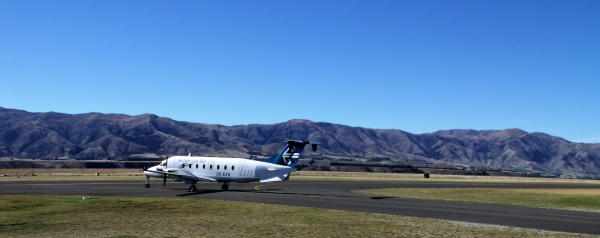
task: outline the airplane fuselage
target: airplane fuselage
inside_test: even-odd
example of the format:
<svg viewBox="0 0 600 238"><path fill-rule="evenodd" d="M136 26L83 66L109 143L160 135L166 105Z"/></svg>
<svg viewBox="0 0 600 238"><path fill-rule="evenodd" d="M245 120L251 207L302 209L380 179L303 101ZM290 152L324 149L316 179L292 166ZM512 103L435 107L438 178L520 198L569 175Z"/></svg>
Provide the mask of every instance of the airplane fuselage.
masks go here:
<svg viewBox="0 0 600 238"><path fill-rule="evenodd" d="M261 181L261 182L280 181L284 179L290 173L297 170L291 167L247 159L239 158L203 157L179 156L174 156L162 162L158 165L150 168L144 172L147 176L163 178L164 174L152 171L162 171L177 170L184 176L174 176L168 175L168 177L177 180L175 181L188 180L185 175L191 175L188 177L202 177L214 180L217 182L234 182L243 183Z"/></svg>
<svg viewBox="0 0 600 238"><path fill-rule="evenodd" d="M315 152L318 143L310 143L309 141L293 140L287 140L284 148L278 155L262 160L253 160L241 158L202 157L182 156L175 156L162 161L159 165L148 168L148 164L145 165L143 170L146 177L146 188L150 187L149 177L163 178L163 186L165 186L167 178L191 184L188 191L192 192L196 191L196 182L217 182L222 183L222 190L227 190L231 182L243 183L254 182L272 182L281 181L289 179L290 173L296 171L296 166L305 146L309 144Z"/></svg>

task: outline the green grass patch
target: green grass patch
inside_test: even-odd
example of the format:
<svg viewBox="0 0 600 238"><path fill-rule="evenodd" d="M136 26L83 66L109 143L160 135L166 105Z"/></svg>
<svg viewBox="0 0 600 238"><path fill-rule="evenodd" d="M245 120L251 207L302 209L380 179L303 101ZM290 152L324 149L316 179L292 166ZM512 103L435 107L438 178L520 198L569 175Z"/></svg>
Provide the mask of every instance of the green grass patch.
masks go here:
<svg viewBox="0 0 600 238"><path fill-rule="evenodd" d="M498 204L520 206L543 207L566 209L582 209L587 210L600 211L600 189L507 189L485 188L438 188L434 189L424 188L393 188L389 189L356 190L355 192L362 194L394 197L424 199L465 202Z"/></svg>
<svg viewBox="0 0 600 238"><path fill-rule="evenodd" d="M491 237L533 237L548 236L559 237L580 236L580 234L571 234L550 232L527 229L482 225L430 219L334 210L239 202L193 199L167 198L95 197L90 200L82 200L80 196L19 196L0 195L0 237L79 237L83 236L102 237L438 237L442 236Z"/></svg>

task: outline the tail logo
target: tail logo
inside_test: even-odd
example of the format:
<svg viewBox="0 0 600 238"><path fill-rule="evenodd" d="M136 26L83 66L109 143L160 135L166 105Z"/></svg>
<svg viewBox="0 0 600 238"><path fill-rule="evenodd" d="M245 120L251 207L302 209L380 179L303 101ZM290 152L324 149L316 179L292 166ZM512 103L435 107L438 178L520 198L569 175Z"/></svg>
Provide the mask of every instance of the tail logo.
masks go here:
<svg viewBox="0 0 600 238"><path fill-rule="evenodd" d="M287 151L283 155L283 159L286 164L289 165L293 162L299 158L300 153L298 153L297 148L296 146L292 145L290 145Z"/></svg>
<svg viewBox="0 0 600 238"><path fill-rule="evenodd" d="M299 141L289 140L285 142L288 144L277 156L273 157L270 163L287 166L294 167L297 165L299 158L303 151L304 146L311 143L307 141ZM312 143L313 151L317 150L316 149L316 143Z"/></svg>
<svg viewBox="0 0 600 238"><path fill-rule="evenodd" d="M294 160L299 158L299 153L286 153L283 157L284 161L287 165L291 164Z"/></svg>

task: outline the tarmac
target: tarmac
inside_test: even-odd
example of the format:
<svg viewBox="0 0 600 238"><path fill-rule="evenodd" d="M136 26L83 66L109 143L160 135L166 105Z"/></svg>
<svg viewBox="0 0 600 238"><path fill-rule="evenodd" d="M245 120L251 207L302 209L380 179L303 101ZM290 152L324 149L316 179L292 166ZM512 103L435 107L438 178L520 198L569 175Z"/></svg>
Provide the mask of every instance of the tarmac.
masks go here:
<svg viewBox="0 0 600 238"><path fill-rule="evenodd" d="M551 189L562 188L587 188L600 189L600 185L536 183L529 184L507 183L495 183L403 182L288 181L275 183L249 183L245 184L231 183L228 191L222 191L218 183L197 183L197 192L187 192L189 185L169 181L164 188L161 181L151 179L151 188L145 189L144 182L118 181L94 182L8 182L0 183L0 194L78 195L83 197L106 196L166 197L198 199L211 199L252 202L321 208L418 217L499 225L567 232L594 234L600 235L600 212L594 212L482 204L370 196L352 193L351 190L383 188L545 188Z"/></svg>

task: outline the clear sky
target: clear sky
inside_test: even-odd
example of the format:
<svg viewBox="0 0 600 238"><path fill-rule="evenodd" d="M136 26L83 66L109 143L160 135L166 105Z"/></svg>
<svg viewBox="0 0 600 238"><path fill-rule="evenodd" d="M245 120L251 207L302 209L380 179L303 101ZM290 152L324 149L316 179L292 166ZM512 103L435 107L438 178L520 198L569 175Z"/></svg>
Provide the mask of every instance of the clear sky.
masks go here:
<svg viewBox="0 0 600 238"><path fill-rule="evenodd" d="M54 111L68 113L103 112L135 115L149 113L184 121L230 125L258 123L267 124L302 119L373 128L399 129L414 133L423 133L446 129L495 129L516 128L559 136L571 141L600 142L600 1L548 1L499 1L402 0L382 1L304 1L46 1L0 0L0 106L36 112Z"/></svg>

